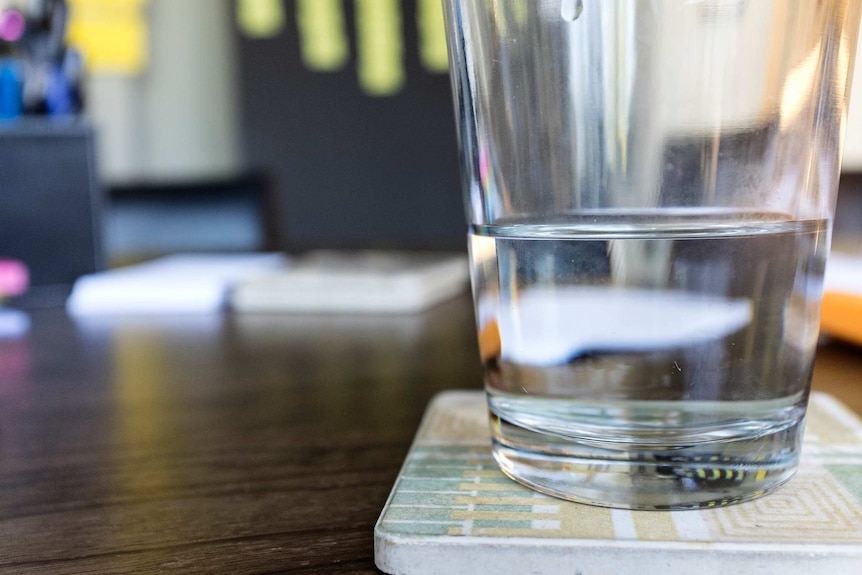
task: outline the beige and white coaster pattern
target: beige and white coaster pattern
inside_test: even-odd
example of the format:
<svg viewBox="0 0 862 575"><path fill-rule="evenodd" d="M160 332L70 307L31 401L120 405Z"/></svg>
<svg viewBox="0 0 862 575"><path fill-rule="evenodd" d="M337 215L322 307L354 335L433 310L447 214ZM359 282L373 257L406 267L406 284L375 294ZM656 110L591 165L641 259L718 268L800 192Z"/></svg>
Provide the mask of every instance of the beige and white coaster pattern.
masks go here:
<svg viewBox="0 0 862 575"><path fill-rule="evenodd" d="M722 574L790 575L815 573L862 575L862 421L831 396L816 393L811 396L800 468L793 480L774 493L747 503L715 509L663 512L607 509L563 501L529 490L501 474L490 452L487 412L483 393L458 391L442 393L431 402L404 465L375 528L375 556L379 569L397 575L462 574L616 574L661 575L689 571L699 575Z"/></svg>

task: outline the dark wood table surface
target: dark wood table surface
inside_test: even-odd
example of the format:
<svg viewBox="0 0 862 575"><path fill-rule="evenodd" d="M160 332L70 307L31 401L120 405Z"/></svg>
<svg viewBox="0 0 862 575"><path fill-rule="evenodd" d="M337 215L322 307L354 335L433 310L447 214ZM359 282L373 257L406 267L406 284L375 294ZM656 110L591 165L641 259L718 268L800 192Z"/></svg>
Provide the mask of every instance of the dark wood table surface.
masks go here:
<svg viewBox="0 0 862 575"><path fill-rule="evenodd" d="M226 316L149 319L117 318L73 322L60 310L33 311L31 333L21 340L0 341L0 575L74 573L220 573L243 574L306 573L373 573L373 529L428 400L440 390L482 387L469 301L466 296L416 317ZM832 343L819 351L814 387L829 391L862 414L862 350Z"/></svg>

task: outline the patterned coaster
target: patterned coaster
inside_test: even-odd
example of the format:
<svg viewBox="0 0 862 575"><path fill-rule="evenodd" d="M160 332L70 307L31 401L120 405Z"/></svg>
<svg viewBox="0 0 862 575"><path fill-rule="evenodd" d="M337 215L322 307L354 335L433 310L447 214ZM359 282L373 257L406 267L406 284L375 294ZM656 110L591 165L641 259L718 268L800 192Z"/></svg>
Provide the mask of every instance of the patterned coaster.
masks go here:
<svg viewBox="0 0 862 575"><path fill-rule="evenodd" d="M699 575L755 572L759 575L785 575L819 573L858 575L862 572L862 421L831 396L816 393L811 396L800 468L792 481L774 493L750 502L717 509L670 512L613 510L568 502L534 492L502 475L491 456L486 405L482 392L445 392L432 401L399 476L375 528L375 556L378 567L387 573L408 575L492 573L496 574L587 574L598 573L664 575L691 570Z"/></svg>

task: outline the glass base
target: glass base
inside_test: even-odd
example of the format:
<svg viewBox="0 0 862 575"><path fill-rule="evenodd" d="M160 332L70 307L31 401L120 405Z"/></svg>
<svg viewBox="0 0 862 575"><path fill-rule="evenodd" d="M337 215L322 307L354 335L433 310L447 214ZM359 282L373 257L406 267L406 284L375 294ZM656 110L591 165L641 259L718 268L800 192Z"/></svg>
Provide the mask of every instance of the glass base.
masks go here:
<svg viewBox="0 0 862 575"><path fill-rule="evenodd" d="M770 435L688 446L639 446L631 444L616 446L540 433L514 425L493 415L493 454L503 472L511 478L535 490L555 497L598 506L638 510L676 510L714 508L751 500L773 491L788 481L795 472L798 464L798 433L802 423Z"/></svg>

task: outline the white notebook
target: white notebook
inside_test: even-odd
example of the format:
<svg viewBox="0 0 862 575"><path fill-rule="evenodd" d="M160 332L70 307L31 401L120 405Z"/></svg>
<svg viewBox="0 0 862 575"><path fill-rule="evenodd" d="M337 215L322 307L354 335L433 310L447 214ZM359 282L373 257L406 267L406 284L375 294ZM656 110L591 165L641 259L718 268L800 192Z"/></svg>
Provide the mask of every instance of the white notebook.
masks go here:
<svg viewBox="0 0 862 575"><path fill-rule="evenodd" d="M137 265L84 276L76 282L67 304L67 310L74 316L117 314L156 314L211 313L221 310L226 303L231 289L241 280L255 277L287 266L287 259L279 254L177 254Z"/></svg>
<svg viewBox="0 0 862 575"><path fill-rule="evenodd" d="M231 303L235 310L242 312L328 312L351 313L410 313L420 311L464 292L468 284L469 272L466 257L462 255L381 251L347 252L317 251L292 261L291 267L240 283L232 294Z"/></svg>

